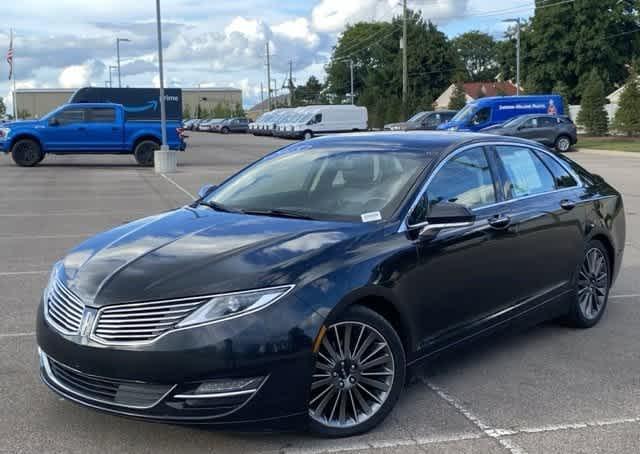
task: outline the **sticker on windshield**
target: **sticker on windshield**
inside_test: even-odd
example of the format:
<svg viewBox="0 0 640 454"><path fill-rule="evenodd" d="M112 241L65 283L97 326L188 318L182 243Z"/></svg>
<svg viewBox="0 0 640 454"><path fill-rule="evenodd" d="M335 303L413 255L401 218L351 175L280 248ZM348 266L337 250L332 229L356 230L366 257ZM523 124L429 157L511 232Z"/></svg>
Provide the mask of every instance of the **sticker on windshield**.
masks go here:
<svg viewBox="0 0 640 454"><path fill-rule="evenodd" d="M366 213L361 215L362 222L366 223L370 222L374 222L382 220L382 217L380 212L369 212L371 213Z"/></svg>

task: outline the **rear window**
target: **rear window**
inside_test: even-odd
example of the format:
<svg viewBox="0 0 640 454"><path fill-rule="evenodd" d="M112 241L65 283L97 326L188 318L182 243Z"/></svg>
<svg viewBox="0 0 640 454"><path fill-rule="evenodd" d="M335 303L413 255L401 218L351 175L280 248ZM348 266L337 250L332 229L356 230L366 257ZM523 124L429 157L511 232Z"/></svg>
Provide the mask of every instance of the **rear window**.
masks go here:
<svg viewBox="0 0 640 454"><path fill-rule="evenodd" d="M537 152L537 154L551 172L554 178L557 188L568 188L577 186L578 182L571 175L556 159L543 152Z"/></svg>
<svg viewBox="0 0 640 454"><path fill-rule="evenodd" d="M89 110L88 121L95 123L111 123L115 122L115 109L111 108L94 108Z"/></svg>

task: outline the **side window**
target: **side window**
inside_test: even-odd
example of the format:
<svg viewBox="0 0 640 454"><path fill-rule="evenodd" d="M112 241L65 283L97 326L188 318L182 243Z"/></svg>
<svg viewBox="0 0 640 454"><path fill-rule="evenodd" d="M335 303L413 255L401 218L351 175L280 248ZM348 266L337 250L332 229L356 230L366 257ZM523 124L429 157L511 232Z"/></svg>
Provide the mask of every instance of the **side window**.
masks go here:
<svg viewBox="0 0 640 454"><path fill-rule="evenodd" d="M89 110L88 121L94 123L114 123L116 118L115 113L115 109L109 108L95 108Z"/></svg>
<svg viewBox="0 0 640 454"><path fill-rule="evenodd" d="M551 117L542 117L538 119L539 121L539 126L542 127L555 127L558 123L556 119Z"/></svg>
<svg viewBox="0 0 640 454"><path fill-rule="evenodd" d="M530 129L537 128L538 126L538 118L532 118L524 122L523 127L525 129Z"/></svg>
<svg viewBox="0 0 640 454"><path fill-rule="evenodd" d="M536 156L532 150L523 147L505 146L497 146L496 149L499 157L502 163L508 180L507 191L509 198L515 198L547 192L555 190L555 184L554 179L549 171L540 159Z"/></svg>
<svg viewBox="0 0 640 454"><path fill-rule="evenodd" d="M440 115L438 114L434 114L427 116L423 122L424 125L428 127L434 127L439 125L440 123Z"/></svg>
<svg viewBox="0 0 640 454"><path fill-rule="evenodd" d="M486 107L481 109L472 117L471 123L474 125L480 125L485 123L490 120L491 114L491 109L490 107Z"/></svg>
<svg viewBox="0 0 640 454"><path fill-rule="evenodd" d="M323 118L322 114L320 113L319 113L315 115L314 119L314 123L321 123Z"/></svg>
<svg viewBox="0 0 640 454"><path fill-rule="evenodd" d="M537 154L551 172L553 175L555 182L557 188L569 188L577 186L577 182L571 174L554 158L545 153L541 152L537 152Z"/></svg>
<svg viewBox="0 0 640 454"><path fill-rule="evenodd" d="M80 123L85 121L85 117L86 109L67 109L55 115L57 116L55 118L60 125L67 125L76 123Z"/></svg>
<svg viewBox="0 0 640 454"><path fill-rule="evenodd" d="M441 202L448 202L461 204L471 209L496 202L496 197L494 183L489 164L484 151L481 147L463 152L447 161L430 182L426 192L428 201L430 207Z"/></svg>

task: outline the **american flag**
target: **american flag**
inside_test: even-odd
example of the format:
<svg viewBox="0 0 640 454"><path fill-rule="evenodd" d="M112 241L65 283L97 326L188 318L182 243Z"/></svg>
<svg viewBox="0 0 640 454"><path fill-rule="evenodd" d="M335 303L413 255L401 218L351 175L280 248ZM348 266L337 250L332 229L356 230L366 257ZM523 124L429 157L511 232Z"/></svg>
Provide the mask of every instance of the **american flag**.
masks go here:
<svg viewBox="0 0 640 454"><path fill-rule="evenodd" d="M9 65L9 77L8 77L11 81L13 74L13 61L14 57L13 40L13 32L11 31L9 47L6 59Z"/></svg>

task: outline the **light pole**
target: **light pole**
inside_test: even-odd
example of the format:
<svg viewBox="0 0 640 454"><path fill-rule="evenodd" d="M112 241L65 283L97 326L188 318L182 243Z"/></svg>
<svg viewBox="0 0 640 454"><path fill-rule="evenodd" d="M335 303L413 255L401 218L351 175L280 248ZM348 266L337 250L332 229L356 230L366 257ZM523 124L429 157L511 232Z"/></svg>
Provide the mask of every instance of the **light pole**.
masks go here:
<svg viewBox="0 0 640 454"><path fill-rule="evenodd" d="M519 96L520 92L520 59L521 37L521 23L520 18L512 18L503 20L503 22L512 23L516 23L516 42L517 40L516 47L516 96Z"/></svg>
<svg viewBox="0 0 640 454"><path fill-rule="evenodd" d="M109 87L111 88L113 87L112 78L112 74L114 70L118 70L118 67L116 66L109 66Z"/></svg>
<svg viewBox="0 0 640 454"><path fill-rule="evenodd" d="M129 42L132 40L125 38L121 38L117 37L116 39L117 49L117 60L118 82L118 88L121 88L121 73L120 54L120 43L123 42Z"/></svg>
<svg viewBox="0 0 640 454"><path fill-rule="evenodd" d="M161 130L162 144L160 150L156 150L154 156L154 165L156 173L162 173L175 172L177 168L177 152L169 149L167 143L166 116L165 101L163 57L162 36L161 17L160 0L156 0L157 31L158 51L159 73L160 108L161 120Z"/></svg>

